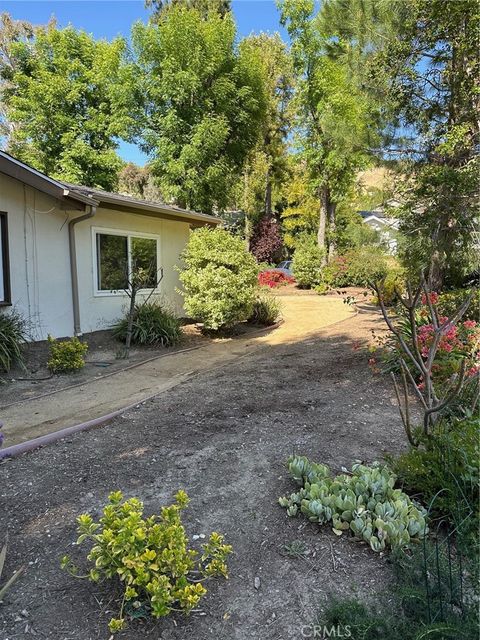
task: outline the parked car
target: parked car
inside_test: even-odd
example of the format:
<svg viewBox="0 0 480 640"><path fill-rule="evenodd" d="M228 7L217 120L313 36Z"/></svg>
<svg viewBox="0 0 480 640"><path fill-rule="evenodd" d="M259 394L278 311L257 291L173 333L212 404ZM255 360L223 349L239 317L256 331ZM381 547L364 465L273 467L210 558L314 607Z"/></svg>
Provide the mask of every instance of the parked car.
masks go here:
<svg viewBox="0 0 480 640"><path fill-rule="evenodd" d="M270 270L275 271L279 271L289 276L293 276L292 267L292 260L286 260L279 263L276 268Z"/></svg>

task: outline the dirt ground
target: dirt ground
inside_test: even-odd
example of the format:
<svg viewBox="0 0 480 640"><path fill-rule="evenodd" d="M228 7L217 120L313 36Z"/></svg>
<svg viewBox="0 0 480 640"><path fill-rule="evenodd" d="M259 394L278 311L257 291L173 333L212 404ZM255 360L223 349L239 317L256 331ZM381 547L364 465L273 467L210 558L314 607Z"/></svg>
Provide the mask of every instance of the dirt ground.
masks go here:
<svg viewBox="0 0 480 640"><path fill-rule="evenodd" d="M106 330L93 332L86 335L81 339L87 343L89 348L85 359L86 363L83 369L76 373L52 375L47 368L47 363L49 356L49 345L47 341L41 341L29 343L24 346L24 366L15 366L9 373L0 375L0 407L22 400L28 400L43 393L62 389L74 384L79 384L97 379L107 374L121 370L132 364L140 362L157 355L174 352L178 350L208 343L210 339L202 334L199 328L193 322L182 327L184 337L180 345L170 348L132 345L128 359L120 358L122 343L115 339L110 331Z"/></svg>
<svg viewBox="0 0 480 640"><path fill-rule="evenodd" d="M8 531L11 540L4 575L25 563L27 570L0 607L0 638L7 640L36 637L60 640L87 640L109 638L107 622L117 611L111 588L70 577L59 568L60 557L69 552L78 561L87 550L75 547L75 516L86 511L97 517L111 490L121 489L127 497L136 496L144 500L146 513L155 513L182 487L192 499L184 517L189 536L221 531L235 550L229 562L230 579L211 581L200 612L187 617L177 615L155 622L136 621L117 637L131 640L156 639L287 640L307 637L313 620L330 594L358 594L366 600L388 592L391 577L387 557L299 518L288 518L277 497L295 490L284 466L289 454L300 453L329 465L337 472L357 459L365 461L380 459L387 452L399 452L406 443L388 380L371 376L361 345L367 343L372 329L382 327L378 314L359 314L304 339L282 344L266 344L254 353L210 372L204 372L126 414L108 425L1 464L0 541ZM299 539L307 550L305 557L291 557L285 547Z"/></svg>

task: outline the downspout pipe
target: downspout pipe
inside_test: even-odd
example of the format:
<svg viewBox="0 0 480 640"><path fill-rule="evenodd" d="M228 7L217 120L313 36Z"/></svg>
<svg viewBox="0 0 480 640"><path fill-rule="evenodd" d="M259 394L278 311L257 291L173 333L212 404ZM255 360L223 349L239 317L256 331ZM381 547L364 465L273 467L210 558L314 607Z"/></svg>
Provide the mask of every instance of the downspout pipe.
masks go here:
<svg viewBox="0 0 480 640"><path fill-rule="evenodd" d="M79 223L94 217L96 213L96 206L88 205L89 211L85 214L77 217L70 220L68 225L69 241L70 266L71 278L72 302L74 326L74 335L79 336L82 334L81 327L78 276L77 259L75 233L75 226Z"/></svg>

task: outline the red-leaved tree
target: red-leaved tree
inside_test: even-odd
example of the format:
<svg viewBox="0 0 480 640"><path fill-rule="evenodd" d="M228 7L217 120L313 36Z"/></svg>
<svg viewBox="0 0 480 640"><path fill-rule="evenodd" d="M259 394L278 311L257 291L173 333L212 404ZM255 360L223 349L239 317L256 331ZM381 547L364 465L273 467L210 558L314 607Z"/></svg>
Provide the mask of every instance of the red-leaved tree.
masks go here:
<svg viewBox="0 0 480 640"><path fill-rule="evenodd" d="M276 258L282 249L283 243L280 233L279 226L273 217L269 216L265 216L255 225L250 242L250 250L258 262L273 262Z"/></svg>

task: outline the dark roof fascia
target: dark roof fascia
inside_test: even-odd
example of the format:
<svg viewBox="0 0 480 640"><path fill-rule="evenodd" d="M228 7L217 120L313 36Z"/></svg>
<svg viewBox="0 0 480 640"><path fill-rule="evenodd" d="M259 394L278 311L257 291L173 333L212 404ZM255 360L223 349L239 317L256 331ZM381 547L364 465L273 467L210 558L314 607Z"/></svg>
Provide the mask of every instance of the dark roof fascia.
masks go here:
<svg viewBox="0 0 480 640"><path fill-rule="evenodd" d="M109 193L104 195L97 191L94 194L95 199L99 201L100 205L104 204L109 208L120 208L125 211L131 211L146 214L160 215L177 220L202 222L217 225L222 223L222 219L209 215L185 210L171 206L135 200L123 197L119 194L118 196Z"/></svg>
<svg viewBox="0 0 480 640"><path fill-rule="evenodd" d="M5 152L0 151L0 172L57 199L65 202L65 204L71 204L73 208L78 208L78 202L95 206L98 204L94 199L68 189L61 183L49 177L37 170L16 159Z"/></svg>

